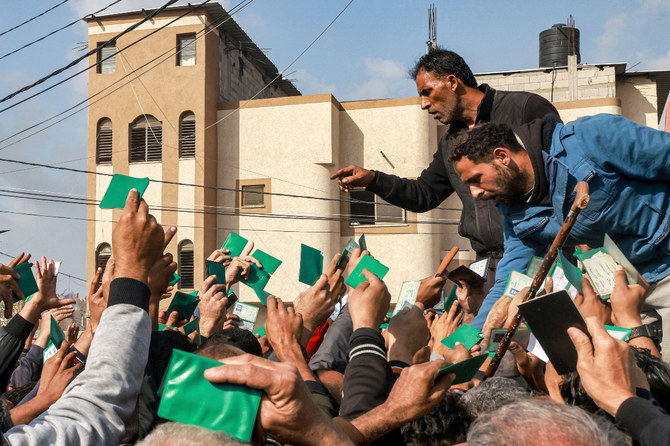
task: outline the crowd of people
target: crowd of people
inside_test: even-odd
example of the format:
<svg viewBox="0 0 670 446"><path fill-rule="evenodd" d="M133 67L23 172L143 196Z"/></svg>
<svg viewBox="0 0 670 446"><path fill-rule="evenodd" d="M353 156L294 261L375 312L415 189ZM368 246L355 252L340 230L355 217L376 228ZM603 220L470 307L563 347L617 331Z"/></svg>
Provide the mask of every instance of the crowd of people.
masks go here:
<svg viewBox="0 0 670 446"><path fill-rule="evenodd" d="M39 290L0 331L0 375L4 392L0 401L0 421L4 444L109 444L173 445L243 444L223 432L161 418L158 409L162 397L159 389L175 349L222 362L195 378L216 384L229 383L262 391L258 413L251 416L252 444L340 445L385 444L431 445L465 443L475 445L559 444L582 445L632 444L657 445L670 442L670 367L662 361L653 341L639 336L628 343L611 338L603 324L636 324L646 291L642 285L628 285L623 269L615 270L616 288L607 304L596 295L585 277L581 294L574 299L588 324L588 333L572 327L567 331L578 355L576 371L561 375L514 341L495 377L482 380L489 358L469 381L453 385L454 373L439 373L446 366L486 353L487 339L469 350L457 342L452 349L440 342L461 326L473 320L484 297L461 286L456 301L442 312L431 309L438 303L446 278L436 275L422 279L415 304L402 309L381 330L392 298L383 280L364 269L365 281L352 290L343 281L366 252L356 249L341 262L336 255L320 279L287 306L279 297L268 296L264 336L237 327L238 321L227 314L228 290L258 262L246 252L232 259L225 250L216 249L209 258L226 266L225 284L212 275L204 279L199 289L199 331L186 335L180 329L187 321L159 310L161 300L170 296L170 281L177 267L172 255L164 251L177 229L165 229L151 216L147 205L133 189L113 233L112 255L104 271L100 268L91 284L88 299L91 320L81 335L71 326L57 352L43 363L42 354L49 336L51 318L61 321L71 314L73 300L57 298L54 263L43 258L34 265ZM501 296L487 316L483 333L509 325L525 295L522 291L513 299ZM22 254L1 269L2 299L23 298L14 268L30 258ZM185 410L197 411L211 395L192 394ZM214 401L206 405L224 417L240 409ZM345 303L333 321L331 314L344 297ZM159 322L167 326L158 332Z"/></svg>
<svg viewBox="0 0 670 446"><path fill-rule="evenodd" d="M74 300L57 296L55 263L43 258L33 263L37 292L23 294L30 256L22 253L0 269L0 295L8 323L0 329L0 423L3 444L16 445L204 445L208 444L379 445L670 445L670 302L670 253L669 134L634 124L624 118L599 115L563 125L553 105L538 96L521 92L498 92L486 85L478 86L467 64L454 52L438 49L421 58L413 71L423 108L449 127L430 166L416 179L405 179L351 165L333 173L343 191L362 186L394 204L420 213L434 208L455 191L463 202L462 235L470 239L478 260L485 261L482 284L459 281L455 301L445 308L443 296L447 271L421 278L415 301L390 314L392 295L382 279L365 268L362 282L353 288L345 282L370 253L364 246L336 255L316 282L298 296L266 296L266 323L255 334L232 310L232 288L264 266L252 253L252 241L237 256L225 249L214 249L207 259L223 273L202 278L197 291L197 330L193 330L195 316L166 311L161 301L173 297L174 257L166 251L178 228L162 228L136 190L131 190L112 235L112 257L95 273L87 298L90 319L81 334L76 324L63 327L72 315ZM490 336L518 323L517 312L529 295L526 288L510 297L502 292L512 271L522 272L533 256L544 257L566 218L575 215L571 207L577 182L588 184L591 202L574 225L564 247L565 254L601 247L607 232L628 260L607 275L614 286L609 296L598 295L588 274L584 274L572 298L586 325L570 326L555 335L577 363L569 368L540 354L533 337L514 338L492 377ZM482 335L472 346L444 341L465 329ZM630 332L627 340L615 339L610 333L611 325ZM401 265L391 265L390 275L403 274ZM546 278L545 291L553 291L552 278ZM640 273L638 279L628 277L629 267ZM22 302L15 315L13 302Z"/></svg>

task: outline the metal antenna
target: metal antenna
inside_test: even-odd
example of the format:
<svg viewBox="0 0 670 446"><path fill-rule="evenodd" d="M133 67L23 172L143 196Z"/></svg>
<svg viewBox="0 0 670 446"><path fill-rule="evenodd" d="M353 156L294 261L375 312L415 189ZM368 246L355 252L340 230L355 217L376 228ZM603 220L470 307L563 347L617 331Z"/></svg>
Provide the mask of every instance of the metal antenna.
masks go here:
<svg viewBox="0 0 670 446"><path fill-rule="evenodd" d="M428 13L428 37L426 52L427 53L432 49L437 49L436 19L436 8L434 3L430 5Z"/></svg>

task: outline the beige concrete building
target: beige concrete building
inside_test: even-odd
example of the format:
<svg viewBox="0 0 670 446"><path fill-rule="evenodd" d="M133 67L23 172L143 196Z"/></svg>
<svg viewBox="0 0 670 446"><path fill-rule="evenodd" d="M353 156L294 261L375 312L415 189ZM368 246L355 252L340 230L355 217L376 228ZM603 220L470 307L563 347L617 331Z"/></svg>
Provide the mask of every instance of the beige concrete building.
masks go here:
<svg viewBox="0 0 670 446"><path fill-rule="evenodd" d="M290 82L277 77L277 69L232 20L219 24L227 15L218 4L190 13L115 57L114 64L99 60L98 71L89 75L90 95L124 82L129 72L133 83L89 107L89 169L103 174L118 173L153 179L144 197L162 225L176 225L180 229L168 250L178 255L184 290L199 285L204 275L204 258L233 231L255 242L256 247L284 261L265 289L291 302L305 287L297 281L301 242L324 251L326 262L340 251L349 237L365 234L370 251L391 269L386 281L395 300L403 281L420 279L433 273L443 255L454 245L460 246L459 261L474 261L469 242L457 236L460 200L454 195L435 210L419 215L388 205L363 190L343 195L329 176L340 167L353 163L405 177L417 177L430 162L445 128L420 108L419 97L363 101L341 102L329 94L302 97ZM667 94L669 72L625 73L625 64L576 66L477 75L478 81L499 89L534 91L552 100L565 120L602 112L621 114L645 125L657 126L659 107ZM121 212L89 207L88 255L102 265L110 250L112 222ZM145 15L144 11L96 18L89 21L89 47L95 47ZM187 11L188 6L170 9L117 41L117 50L150 33ZM110 180L108 176L89 175L89 198L100 201ZM169 59L163 64L150 63L144 70L157 65L139 78L132 72L166 51ZM240 284L237 291L242 301L259 302L252 291ZM93 277L95 263L90 261L88 279ZM175 45L185 50L175 56Z"/></svg>

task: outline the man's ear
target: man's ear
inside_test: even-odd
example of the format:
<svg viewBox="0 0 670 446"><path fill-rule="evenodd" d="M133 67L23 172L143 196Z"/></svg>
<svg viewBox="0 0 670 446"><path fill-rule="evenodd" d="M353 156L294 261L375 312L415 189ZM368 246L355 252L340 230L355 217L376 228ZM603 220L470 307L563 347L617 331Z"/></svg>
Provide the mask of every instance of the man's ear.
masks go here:
<svg viewBox="0 0 670 446"><path fill-rule="evenodd" d="M502 147L498 147L493 150L493 156L494 162L497 162L505 166L509 166L511 162L511 153L509 149Z"/></svg>
<svg viewBox="0 0 670 446"><path fill-rule="evenodd" d="M444 81L446 86L453 92L455 92L458 88L458 79L455 75L451 74L450 74L446 76Z"/></svg>

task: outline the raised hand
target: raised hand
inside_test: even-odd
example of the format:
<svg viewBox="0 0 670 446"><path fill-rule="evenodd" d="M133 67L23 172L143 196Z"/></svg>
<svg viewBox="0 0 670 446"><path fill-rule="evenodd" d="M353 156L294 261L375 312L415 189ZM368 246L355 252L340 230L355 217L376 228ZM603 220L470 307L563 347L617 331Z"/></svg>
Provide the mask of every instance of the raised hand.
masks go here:
<svg viewBox="0 0 670 446"><path fill-rule="evenodd" d="M330 178L331 180L338 179L338 184L341 190L348 193L352 187L367 187L374 179L376 173L355 165L350 165L344 168L343 168L332 174Z"/></svg>
<svg viewBox="0 0 670 446"><path fill-rule="evenodd" d="M56 292L56 285L57 279L54 273L54 261L50 260L48 264L45 257L41 257L41 263L35 260L36 278L39 290L24 306L19 314L29 322L34 323L38 320L43 312L51 309L61 307L75 303L75 299L58 299Z"/></svg>
<svg viewBox="0 0 670 446"><path fill-rule="evenodd" d="M395 360L403 361L407 364L412 364L415 353L427 345L430 337L430 332L427 323L423 316L423 305L420 303L410 308L404 308L392 318L390 320L387 332L388 336L388 361Z"/></svg>
<svg viewBox="0 0 670 446"><path fill-rule="evenodd" d="M632 328L642 325L640 313L641 308L644 302L647 289L639 284L635 285L628 285L625 272L622 266L617 266L614 272L615 286L610 298L610 302L612 310L612 322L619 327Z"/></svg>
<svg viewBox="0 0 670 446"><path fill-rule="evenodd" d="M223 284L214 284L217 277L213 275L208 277L202 284L199 292L200 302L198 305L200 309L200 319L199 326L201 336L209 337L218 331L223 329L226 318L226 309L228 302L225 292L227 286Z"/></svg>
<svg viewBox="0 0 670 446"><path fill-rule="evenodd" d="M314 285L302 293L295 299L294 304L295 311L302 316L304 327L309 333L309 336L320 326L325 322L333 311L335 306L335 301L329 290L328 276L323 273Z"/></svg>
<svg viewBox="0 0 670 446"><path fill-rule="evenodd" d="M336 254L331 261L325 273L328 277L329 290L334 301L338 301L340 297L346 293L346 286L344 282L343 273L347 266L349 260L349 256L344 257L338 268L337 263L340 257L340 254Z"/></svg>
<svg viewBox="0 0 670 446"><path fill-rule="evenodd" d="M582 277L582 283L583 295L579 294L575 297L574 301L580 312L584 318L592 317L596 317L604 324L610 323L611 319L611 309L596 293L587 277Z"/></svg>
<svg viewBox="0 0 670 446"><path fill-rule="evenodd" d="M444 346L440 342L457 330L460 325L461 313L458 308L459 302L455 301L448 310L443 313L439 318L435 316L429 328L432 340L432 345L433 351L442 354L440 351Z"/></svg>
<svg viewBox="0 0 670 446"><path fill-rule="evenodd" d="M636 388L649 389L649 385L642 371L638 368L633 354L627 343L615 339L608 334L603 325L596 317L588 317L586 323L591 339L580 330L574 327L569 328L568 333L578 353L577 369L583 387L596 404L614 417L620 405L627 399L636 395Z"/></svg>
<svg viewBox="0 0 670 446"><path fill-rule="evenodd" d="M133 278L146 284L148 280L148 274L158 258L162 255L165 242L165 234L162 227L149 212L147 203L140 199L136 189L132 189L128 195L124 209L118 222L114 227L112 235L112 253L114 257L114 278L121 277Z"/></svg>
<svg viewBox="0 0 670 446"><path fill-rule="evenodd" d="M207 258L206 260L222 264L227 268L233 258L229 255L230 251L226 249L215 249Z"/></svg>
<svg viewBox="0 0 670 446"><path fill-rule="evenodd" d="M24 299L25 297L16 282L16 280L20 279L20 275L10 266L7 266L0 264L0 299L4 302L5 306L4 317L8 319L12 317L13 303L13 296L15 295L20 299Z"/></svg>
<svg viewBox="0 0 670 446"><path fill-rule="evenodd" d="M421 280L417 294L416 301L422 303L427 308L431 308L437 304L440 300L441 292L446 282L446 278L440 275L431 275Z"/></svg>
<svg viewBox="0 0 670 446"><path fill-rule="evenodd" d="M381 324L388 310L391 297L385 284L374 274L365 269L363 269L363 276L368 280L360 283L356 289L352 291L348 301L348 304L354 330L365 327L377 330Z"/></svg>

